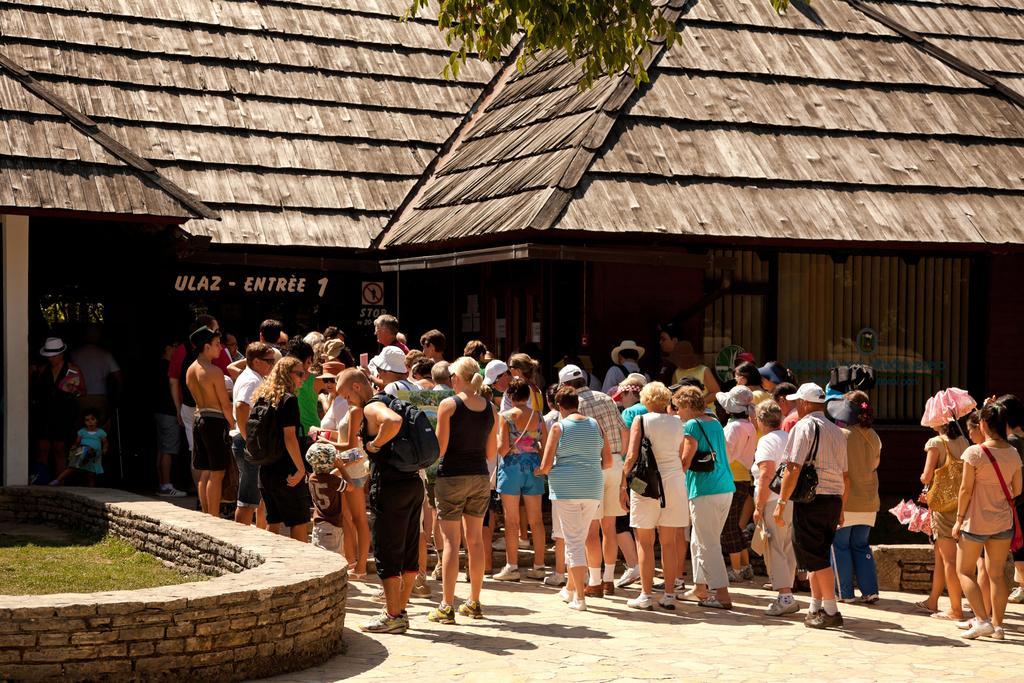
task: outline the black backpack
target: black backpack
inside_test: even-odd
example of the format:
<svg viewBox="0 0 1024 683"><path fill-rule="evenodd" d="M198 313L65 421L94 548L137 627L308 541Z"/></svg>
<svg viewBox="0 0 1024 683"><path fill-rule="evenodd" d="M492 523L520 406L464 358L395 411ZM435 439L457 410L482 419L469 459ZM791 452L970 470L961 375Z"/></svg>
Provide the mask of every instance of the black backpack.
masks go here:
<svg viewBox="0 0 1024 683"><path fill-rule="evenodd" d="M665 508L665 496L662 480L650 439L645 434L644 416L640 415L635 418L640 421L640 435L641 439L638 458L634 466L631 488L639 495L648 498L659 499L660 507Z"/></svg>
<svg viewBox="0 0 1024 683"><path fill-rule="evenodd" d="M428 415L416 406L385 394L379 394L370 401L383 403L402 417L403 424L398 434L387 444L394 456L387 463L402 472L413 473L431 466L438 460L440 452L435 432Z"/></svg>
<svg viewBox="0 0 1024 683"><path fill-rule="evenodd" d="M279 424L277 408L271 405L267 399L261 397L253 405L247 422L246 435L246 451L244 456L249 463L256 465L269 465L277 461L283 456L285 451L282 430Z"/></svg>

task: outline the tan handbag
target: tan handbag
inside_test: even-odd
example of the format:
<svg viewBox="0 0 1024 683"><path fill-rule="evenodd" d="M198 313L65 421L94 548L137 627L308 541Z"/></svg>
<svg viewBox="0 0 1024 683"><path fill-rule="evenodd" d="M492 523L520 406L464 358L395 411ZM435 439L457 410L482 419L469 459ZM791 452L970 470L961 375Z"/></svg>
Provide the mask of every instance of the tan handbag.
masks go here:
<svg viewBox="0 0 1024 683"><path fill-rule="evenodd" d="M947 440L943 439L947 456L946 463L941 467L935 470L926 498L929 509L935 512L949 512L957 509L959 491L962 478L962 471L963 463L952 455Z"/></svg>

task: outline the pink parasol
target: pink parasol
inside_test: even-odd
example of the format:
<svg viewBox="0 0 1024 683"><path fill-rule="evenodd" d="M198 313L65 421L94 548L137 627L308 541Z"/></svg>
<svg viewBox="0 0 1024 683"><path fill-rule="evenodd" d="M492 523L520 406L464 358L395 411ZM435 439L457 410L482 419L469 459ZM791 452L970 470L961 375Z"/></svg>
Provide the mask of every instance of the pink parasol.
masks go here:
<svg viewBox="0 0 1024 683"><path fill-rule="evenodd" d="M967 391L954 387L940 391L927 401L921 421L922 426L933 427L938 427L960 418L968 414L977 406L977 402L971 397Z"/></svg>

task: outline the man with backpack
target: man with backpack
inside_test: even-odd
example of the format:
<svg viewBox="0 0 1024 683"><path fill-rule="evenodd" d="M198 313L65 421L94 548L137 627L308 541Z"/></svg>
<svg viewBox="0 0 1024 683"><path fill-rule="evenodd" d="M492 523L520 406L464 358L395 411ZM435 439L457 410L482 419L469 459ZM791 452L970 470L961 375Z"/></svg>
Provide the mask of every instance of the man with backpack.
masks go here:
<svg viewBox="0 0 1024 683"><path fill-rule="evenodd" d="M359 369L350 368L338 376L338 392L350 405L363 409L361 437L372 466L369 485L369 504L374 516L372 535L376 568L383 585L386 605L383 612L361 627L362 631L376 633L403 633L410 627L406 609L419 567L420 517L425 489L417 471L437 459L437 443L425 414L414 407L383 394L376 394L368 379Z"/></svg>
<svg viewBox="0 0 1024 683"><path fill-rule="evenodd" d="M233 388L233 400L236 428L231 432L232 442L232 450L239 473L239 483L236 509L234 518L236 522L245 525L251 525L255 515L258 528L266 528L265 509L262 503L258 485L259 466L252 463L246 458L247 423L252 409L253 394L269 373L277 359L272 346L264 342L254 342L247 345L245 357L248 365L235 382Z"/></svg>
<svg viewBox="0 0 1024 683"><path fill-rule="evenodd" d="M632 340L624 340L611 351L612 365L606 374L602 388L602 393L609 394L631 373L643 374L639 367L638 362L644 355L645 349Z"/></svg>

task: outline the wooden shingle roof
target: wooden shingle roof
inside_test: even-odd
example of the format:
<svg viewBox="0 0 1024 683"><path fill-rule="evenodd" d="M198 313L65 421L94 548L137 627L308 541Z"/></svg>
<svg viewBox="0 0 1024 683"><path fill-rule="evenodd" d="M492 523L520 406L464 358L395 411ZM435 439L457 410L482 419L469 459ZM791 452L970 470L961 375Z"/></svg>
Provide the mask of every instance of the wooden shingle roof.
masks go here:
<svg viewBox="0 0 1024 683"><path fill-rule="evenodd" d="M79 215L116 215L123 218L179 223L191 218L216 219L215 212L164 175L90 118L54 93L8 57L0 53L0 165L0 211L18 213L73 212Z"/></svg>
<svg viewBox="0 0 1024 683"><path fill-rule="evenodd" d="M1024 0L903 0L899 2L820 0L776 16L765 0L693 0L681 8L681 36L671 49L655 53L650 84L636 91L627 77L604 80L588 92L578 92L571 67L553 53L507 81L488 105L470 121L460 139L381 240L385 246L441 248L463 242L511 239L513 234L540 230L565 235L639 233L746 240L779 240L1023 244L1024 235L1024 88Z"/></svg>
<svg viewBox="0 0 1024 683"><path fill-rule="evenodd" d="M457 82L442 76L450 49L430 18L400 21L409 4L406 0L85 0L0 0L3 50L48 87L101 124L156 167L161 174L197 194L220 215L220 220L192 219L183 228L219 243L365 248L371 243L498 69L474 60L464 65Z"/></svg>

